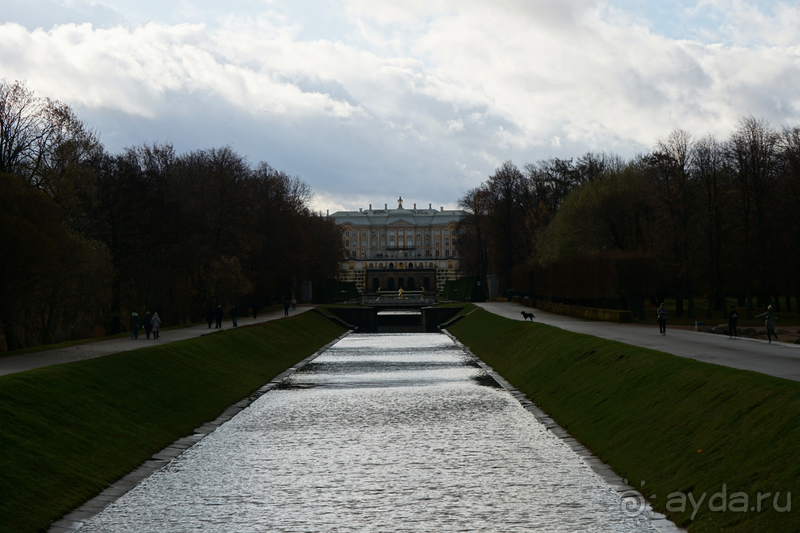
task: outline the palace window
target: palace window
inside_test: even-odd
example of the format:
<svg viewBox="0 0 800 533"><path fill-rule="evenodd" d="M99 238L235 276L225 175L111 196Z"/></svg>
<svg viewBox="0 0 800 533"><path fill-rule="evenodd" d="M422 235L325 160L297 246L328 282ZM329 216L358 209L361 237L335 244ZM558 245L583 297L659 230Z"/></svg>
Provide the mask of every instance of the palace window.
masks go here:
<svg viewBox="0 0 800 533"><path fill-rule="evenodd" d="M386 246L386 241L383 237L381 240L381 246L384 247Z"/></svg>
<svg viewBox="0 0 800 533"><path fill-rule="evenodd" d="M456 246L456 237L453 237L452 240L452 245L455 246Z"/></svg>
<svg viewBox="0 0 800 533"><path fill-rule="evenodd" d="M380 235L381 233L382 238L384 236L386 236L386 232L385 230L381 230Z"/></svg>
<svg viewBox="0 0 800 533"><path fill-rule="evenodd" d="M390 238L389 245L390 247L394 248L395 246L395 242L394 238Z"/></svg>
<svg viewBox="0 0 800 533"><path fill-rule="evenodd" d="M440 242L438 238L435 241L435 246L438 246L436 247L440 246Z"/></svg>
<svg viewBox="0 0 800 533"><path fill-rule="evenodd" d="M438 229L437 228L434 232L435 235L439 235L440 234L440 230Z"/></svg>
<svg viewBox="0 0 800 533"><path fill-rule="evenodd" d="M351 240L347 239L345 241L345 247L350 247L350 241Z"/></svg>
<svg viewBox="0 0 800 533"><path fill-rule="evenodd" d="M416 246L420 246L421 245L421 241L418 237L416 240Z"/></svg>
<svg viewBox="0 0 800 533"><path fill-rule="evenodd" d="M437 258L440 254L440 251L439 250L435 250L435 255Z"/></svg>
<svg viewBox="0 0 800 533"><path fill-rule="evenodd" d="M376 238L372 238L371 245L374 247L378 246L377 245L377 240Z"/></svg>
<svg viewBox="0 0 800 533"><path fill-rule="evenodd" d="M389 235L392 236L396 235L395 234L395 229L394 231L393 229L389 231Z"/></svg>
<svg viewBox="0 0 800 533"><path fill-rule="evenodd" d="M449 246L450 244L450 240L449 238L445 238L445 246Z"/></svg>
<svg viewBox="0 0 800 533"><path fill-rule="evenodd" d="M430 240L431 239L427 238L425 240L425 246L430 246Z"/></svg>
<svg viewBox="0 0 800 533"><path fill-rule="evenodd" d="M347 230L345 232L345 237L350 237L350 232L351 231Z"/></svg>
<svg viewBox="0 0 800 533"><path fill-rule="evenodd" d="M445 256L449 256L450 254L450 250L445 250Z"/></svg>

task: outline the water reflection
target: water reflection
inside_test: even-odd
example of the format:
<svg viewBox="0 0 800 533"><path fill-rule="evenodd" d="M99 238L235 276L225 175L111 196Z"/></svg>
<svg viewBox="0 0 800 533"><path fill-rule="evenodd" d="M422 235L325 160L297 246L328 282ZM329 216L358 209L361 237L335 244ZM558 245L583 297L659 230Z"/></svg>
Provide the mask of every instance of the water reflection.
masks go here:
<svg viewBox="0 0 800 533"><path fill-rule="evenodd" d="M610 532L653 531L647 523L640 524L620 513L618 496L565 445L542 426L505 391L487 383L487 375L444 334L388 335L351 335L241 413L91 520L80 532L141 532L364 531L387 532L434 531L597 531Z"/></svg>

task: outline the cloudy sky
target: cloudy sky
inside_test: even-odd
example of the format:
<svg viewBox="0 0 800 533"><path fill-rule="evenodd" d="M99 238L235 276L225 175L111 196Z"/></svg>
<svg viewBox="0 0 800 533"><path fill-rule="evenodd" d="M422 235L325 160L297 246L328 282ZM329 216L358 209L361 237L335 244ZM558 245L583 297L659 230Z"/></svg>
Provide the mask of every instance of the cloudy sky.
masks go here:
<svg viewBox="0 0 800 533"><path fill-rule="evenodd" d="M36 93L66 102L96 131L110 152L141 143L171 142L179 152L230 145L254 164L262 160L311 184L316 208L323 211L392 204L400 194L410 204L453 207L466 190L479 184L506 159L521 165L553 157L577 157L593 150L629 156L646 151L677 126L699 136L711 133L726 138L745 114L769 119L775 127L800 125L800 7L797 2L722 0L649 1L641 0L513 0L490 2L483 0L180 0L0 0L0 79L25 80Z"/></svg>

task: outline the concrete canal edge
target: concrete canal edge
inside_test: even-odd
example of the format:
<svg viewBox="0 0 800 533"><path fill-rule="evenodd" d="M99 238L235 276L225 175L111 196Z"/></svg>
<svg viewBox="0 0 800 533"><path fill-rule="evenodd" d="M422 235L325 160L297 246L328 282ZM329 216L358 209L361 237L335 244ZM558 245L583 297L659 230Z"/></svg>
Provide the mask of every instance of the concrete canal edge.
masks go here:
<svg viewBox="0 0 800 533"><path fill-rule="evenodd" d="M520 404L552 433L559 438L575 452L598 476L609 484L620 495L621 511L631 517L642 517L649 520L654 529L660 533L686 533L686 530L678 527L664 515L654 510L647 502L646 498L634 487L629 485L627 481L614 472L611 467L600 460L558 424L523 393L514 387L491 367L479 358L465 345L445 329L441 329L443 333L475 360L479 366L503 388L513 396Z"/></svg>
<svg viewBox="0 0 800 533"><path fill-rule="evenodd" d="M154 473L167 465L185 451L212 433L223 424L231 419L259 398L280 384L287 378L310 363L337 342L351 334L351 331L347 331L306 358L288 368L247 397L228 407L214 420L206 423L195 429L192 435L181 438L153 455L135 470L111 484L99 494L68 514L50 524L48 533L62 533L75 532L89 520Z"/></svg>

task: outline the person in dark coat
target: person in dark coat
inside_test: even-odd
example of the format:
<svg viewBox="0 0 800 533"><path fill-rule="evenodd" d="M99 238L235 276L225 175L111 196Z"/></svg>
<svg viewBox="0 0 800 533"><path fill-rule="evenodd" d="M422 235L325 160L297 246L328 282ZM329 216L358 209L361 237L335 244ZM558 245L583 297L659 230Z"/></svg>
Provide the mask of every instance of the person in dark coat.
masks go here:
<svg viewBox="0 0 800 533"><path fill-rule="evenodd" d="M237 321L237 314L238 316L237 310L235 305L233 305L230 310L230 316L231 316L233 328L238 326Z"/></svg>
<svg viewBox="0 0 800 533"><path fill-rule="evenodd" d="M728 316L729 328L730 338L738 338L738 331L737 326L738 318L738 314L734 306L731 306Z"/></svg>
<svg viewBox="0 0 800 533"><path fill-rule="evenodd" d="M139 318L137 312L132 312L130 320L130 335L132 340L138 339Z"/></svg>
<svg viewBox="0 0 800 533"><path fill-rule="evenodd" d="M214 320L215 315L214 311L212 307L209 307L206 313L206 320L208 324L209 329L210 328L212 327L212 323Z"/></svg>
<svg viewBox="0 0 800 533"><path fill-rule="evenodd" d="M152 330L151 315L149 311L146 311L145 315L143 319L143 325L146 335L147 339L150 339L150 337Z"/></svg>
<svg viewBox="0 0 800 533"><path fill-rule="evenodd" d="M223 328L222 327L222 320L224 316L224 312L220 304L217 308L216 311L216 324L215 329Z"/></svg>
<svg viewBox="0 0 800 533"><path fill-rule="evenodd" d="M765 327L767 332L769 344L770 342L773 335L778 341L777 335L775 332L775 325L776 317L772 305L768 305L767 310L763 313L756 316L756 318L765 317Z"/></svg>
<svg viewBox="0 0 800 533"><path fill-rule="evenodd" d="M285 316L289 316L289 313L290 303L287 299L284 303L284 306Z"/></svg>
<svg viewBox="0 0 800 533"><path fill-rule="evenodd" d="M657 315L659 326L661 336L662 335L666 335L666 330L667 310L663 301L657 310Z"/></svg>

